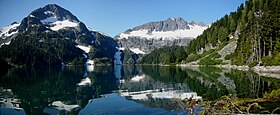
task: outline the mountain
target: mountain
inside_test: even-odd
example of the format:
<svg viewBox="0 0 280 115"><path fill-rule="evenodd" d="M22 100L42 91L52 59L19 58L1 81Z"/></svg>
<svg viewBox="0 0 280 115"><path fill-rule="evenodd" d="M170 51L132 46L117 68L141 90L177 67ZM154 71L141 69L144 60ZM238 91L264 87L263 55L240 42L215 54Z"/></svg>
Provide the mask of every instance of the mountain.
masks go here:
<svg viewBox="0 0 280 115"><path fill-rule="evenodd" d="M107 60L111 63L114 59L114 55L117 50L116 48L118 45L116 41L112 38L99 32L88 29L85 24L81 21L69 11L55 4L50 4L38 9L31 12L27 17L23 18L20 24L16 23L13 23L10 25L1 29L0 36L0 49L1 57L10 63L17 65L28 65L51 64L59 64L62 62L68 64L81 64L85 62L85 60L94 60L95 62ZM25 52L20 50L25 49ZM37 54L33 53L37 51ZM51 57L53 59L48 59Z"/></svg>
<svg viewBox="0 0 280 115"><path fill-rule="evenodd" d="M199 36L196 39L192 40L187 48L187 52L189 56L186 60L189 64L210 65L224 64L235 65L258 66L265 66L280 65L280 9L280 0L247 0L246 2L238 7L237 11L229 13L231 15L226 15L214 23Z"/></svg>
<svg viewBox="0 0 280 115"><path fill-rule="evenodd" d="M154 22L150 22L133 28L134 29L129 29L124 32L119 34L120 35L115 36L115 39L117 39L121 47L128 48L132 51L138 54L143 54L148 53L155 49L155 48L159 48L165 46L170 46L174 45L187 46L190 41L191 40L195 38L199 35L209 26L201 22L195 22L193 21L189 23L187 22L182 18L168 18L167 20Z"/></svg>

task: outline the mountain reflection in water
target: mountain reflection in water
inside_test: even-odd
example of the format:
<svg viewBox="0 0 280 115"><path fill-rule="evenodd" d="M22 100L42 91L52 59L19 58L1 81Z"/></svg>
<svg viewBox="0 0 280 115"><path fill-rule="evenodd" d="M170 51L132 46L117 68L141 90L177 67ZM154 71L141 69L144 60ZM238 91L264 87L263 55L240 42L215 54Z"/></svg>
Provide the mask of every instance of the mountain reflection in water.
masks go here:
<svg viewBox="0 0 280 115"><path fill-rule="evenodd" d="M279 79L265 77L259 76L254 73L235 70L230 70L215 68L194 68L172 67L150 66L132 66L128 65L124 66L118 65L114 67L110 66L71 67L45 67L27 68L29 67L13 68L4 72L0 72L0 95L1 113L11 114L15 110L20 114L41 114L45 113L50 114L137 114L177 114L179 113L184 114L188 112L184 109L187 106L178 101L193 95L195 99L214 100L224 95L232 95L244 98L254 98L261 97L264 93L280 87L280 83ZM194 112L199 113L203 108L196 106Z"/></svg>

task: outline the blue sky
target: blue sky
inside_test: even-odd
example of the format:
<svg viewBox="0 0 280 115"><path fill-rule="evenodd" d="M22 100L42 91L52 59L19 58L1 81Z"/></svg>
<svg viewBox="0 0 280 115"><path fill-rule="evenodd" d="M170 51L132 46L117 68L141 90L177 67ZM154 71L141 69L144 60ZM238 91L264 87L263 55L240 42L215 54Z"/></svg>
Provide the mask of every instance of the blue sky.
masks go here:
<svg viewBox="0 0 280 115"><path fill-rule="evenodd" d="M127 29L143 24L147 22L155 21L164 20L170 17L172 18L181 17L189 22L193 20L196 21L200 21L205 23L209 23L213 22L227 14L233 11L235 11L240 4L245 2L245 0L0 0L0 27L5 26L15 21L19 22L25 17L32 11L40 7L42 7L48 4L53 3L57 4L73 13L79 20L83 22L89 27L95 30L103 32L113 37L119 33L123 32Z"/></svg>

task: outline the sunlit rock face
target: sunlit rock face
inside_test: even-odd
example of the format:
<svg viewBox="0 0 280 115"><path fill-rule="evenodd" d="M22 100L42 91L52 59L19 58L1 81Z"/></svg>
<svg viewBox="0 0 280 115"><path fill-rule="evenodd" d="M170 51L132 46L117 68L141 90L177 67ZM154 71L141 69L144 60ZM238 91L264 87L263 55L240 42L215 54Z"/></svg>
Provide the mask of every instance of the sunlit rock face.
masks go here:
<svg viewBox="0 0 280 115"><path fill-rule="evenodd" d="M118 40L118 41L121 47L127 48L136 53L137 54L143 54L148 53L155 49L155 48L159 48L168 45L166 46L178 45L183 46L187 46L189 42L193 39L195 39L198 35L202 34L203 31L208 28L208 25L201 22L193 22L195 21L189 22L185 21L184 19L179 17L180 18L168 18L167 20L152 22L146 23L142 25L134 27L134 28L126 30L125 32L121 33L114 38Z"/></svg>

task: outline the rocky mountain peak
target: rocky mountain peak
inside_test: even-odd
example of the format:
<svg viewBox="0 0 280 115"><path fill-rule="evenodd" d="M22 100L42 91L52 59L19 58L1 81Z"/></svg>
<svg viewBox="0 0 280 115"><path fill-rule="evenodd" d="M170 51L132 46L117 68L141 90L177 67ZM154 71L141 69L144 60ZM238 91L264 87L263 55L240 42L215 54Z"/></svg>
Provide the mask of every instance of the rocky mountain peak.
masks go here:
<svg viewBox="0 0 280 115"><path fill-rule="evenodd" d="M37 9L31 12L28 16L23 19L19 27L19 30L20 32L25 31L30 27L36 25L43 29L40 30L45 31L50 30L57 31L64 28L70 27L74 28L73 27L83 31L87 33L89 31L87 31L85 26L82 26L85 24L79 24L81 23L76 16L75 16L69 11L55 4L49 4L45 6Z"/></svg>
<svg viewBox="0 0 280 115"><path fill-rule="evenodd" d="M121 33L114 38L117 39L121 47L129 48L132 51L138 51L136 52L142 51L146 53L148 53L155 49L155 48L159 48L165 46L179 45L180 46L187 46L191 40L196 38L198 35L202 34L203 31L209 27L205 24L201 22L195 22L193 21L189 23L179 16L178 18L169 18L165 20L161 21L151 22L132 28L134 29L129 29L122 33Z"/></svg>
<svg viewBox="0 0 280 115"><path fill-rule="evenodd" d="M12 22L10 25L19 24L16 22Z"/></svg>
<svg viewBox="0 0 280 115"><path fill-rule="evenodd" d="M116 47L118 46L117 42L112 38L110 36L106 36L96 31L90 30L87 27L83 22L79 21L77 17L75 16L69 11L55 4L49 4L45 6L37 9L33 11L27 16L23 18L20 24L13 23L13 24L6 27L0 29L0 48L3 46L9 50L9 48L18 47L16 44L21 43L26 45L19 46L21 47L29 47L29 40L31 40L39 53L43 48L45 52L46 51L43 47L37 45L36 43L39 42L42 44L54 43L58 45L47 46L47 47L55 49L60 51L63 49L64 53L63 54L71 52L68 56L55 55L48 60L54 59L54 62L45 62L45 60L38 60L34 62L41 64L59 64L67 62L69 64L73 62L77 63L74 59L79 59L79 64L83 63L87 60L92 63L94 58L96 62L104 63L103 57L105 61L109 63L113 62L115 52L117 51ZM18 53L21 53L26 51L19 52L15 51L13 54L22 56ZM41 55L46 55L49 53L44 53ZM34 51L28 51L25 52L33 52ZM38 56L36 52L35 57ZM25 44L28 41L28 45ZM6 57L11 57L10 55ZM98 60L97 58L102 58ZM66 60L71 59L68 61Z"/></svg>
<svg viewBox="0 0 280 115"><path fill-rule="evenodd" d="M167 20L154 22L147 23L136 27L131 30L134 31L141 30L158 31L170 31L181 30L190 29L190 26L189 28L188 24L183 18L179 17L177 18L168 18Z"/></svg>
<svg viewBox="0 0 280 115"><path fill-rule="evenodd" d="M193 25L195 25L203 27L207 27L208 25L202 22L198 22L192 21L188 24Z"/></svg>
<svg viewBox="0 0 280 115"><path fill-rule="evenodd" d="M175 22L182 23L186 22L183 18L179 17L175 18L169 18L166 20L164 21L169 22Z"/></svg>
<svg viewBox="0 0 280 115"><path fill-rule="evenodd" d="M74 22L79 22L78 18L75 16L69 11L55 4L49 4L43 7L44 8L39 8L33 11L28 15L31 17L35 17L39 19L40 20L44 20L51 17L57 18L56 19L61 21L64 20L68 20Z"/></svg>

